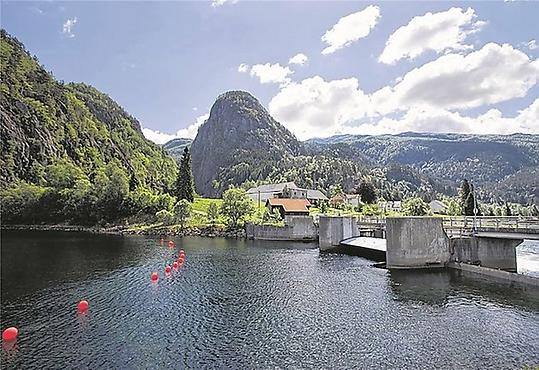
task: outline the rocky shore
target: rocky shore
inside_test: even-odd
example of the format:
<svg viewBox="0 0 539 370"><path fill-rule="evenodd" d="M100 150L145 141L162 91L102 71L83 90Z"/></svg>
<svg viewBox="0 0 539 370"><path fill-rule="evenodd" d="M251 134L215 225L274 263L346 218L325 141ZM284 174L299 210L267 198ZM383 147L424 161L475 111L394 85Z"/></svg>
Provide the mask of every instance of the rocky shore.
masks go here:
<svg viewBox="0 0 539 370"><path fill-rule="evenodd" d="M100 227L89 227L73 225L2 225L1 230L8 230L49 231L78 232L84 232L104 234L131 235L166 236L186 236L209 237L240 238L245 238L246 234L244 228L232 229L208 228L185 228L183 231L179 229L162 227L158 228L137 228L135 229L124 226Z"/></svg>

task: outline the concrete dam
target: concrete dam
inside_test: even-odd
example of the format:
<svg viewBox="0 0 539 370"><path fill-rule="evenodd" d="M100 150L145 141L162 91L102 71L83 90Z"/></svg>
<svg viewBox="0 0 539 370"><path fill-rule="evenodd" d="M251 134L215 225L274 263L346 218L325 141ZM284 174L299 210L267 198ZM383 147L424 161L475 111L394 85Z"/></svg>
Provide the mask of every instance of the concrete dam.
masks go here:
<svg viewBox="0 0 539 370"><path fill-rule="evenodd" d="M376 261L386 261L386 267L392 269L410 269L444 267L450 267L473 272L487 274L504 279L518 279L539 287L539 279L510 273L517 272L516 247L526 239L539 239L539 218L485 218L472 220L464 218L445 219L440 217L389 217L383 220L375 219L370 222L352 217L342 217L320 216L319 225L319 243L320 251L339 251L361 255Z"/></svg>

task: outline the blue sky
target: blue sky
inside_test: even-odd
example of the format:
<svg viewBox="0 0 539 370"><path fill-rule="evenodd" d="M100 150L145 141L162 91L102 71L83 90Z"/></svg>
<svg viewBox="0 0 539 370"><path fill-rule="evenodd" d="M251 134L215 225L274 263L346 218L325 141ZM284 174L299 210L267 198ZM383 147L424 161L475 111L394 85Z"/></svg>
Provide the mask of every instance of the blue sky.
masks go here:
<svg viewBox="0 0 539 370"><path fill-rule="evenodd" d="M254 94L274 117L302 139L341 133L370 134L423 131L487 133L539 132L539 60L539 4L531 2L293 2L221 1L217 3L198 1L141 2L135 1L98 2L79 1L63 2L2 2L1 26L22 42L59 80L88 83L107 93L140 121L148 137L160 143L176 136L193 136L218 95L228 90L246 90ZM300 53L295 63L289 63L290 58Z"/></svg>

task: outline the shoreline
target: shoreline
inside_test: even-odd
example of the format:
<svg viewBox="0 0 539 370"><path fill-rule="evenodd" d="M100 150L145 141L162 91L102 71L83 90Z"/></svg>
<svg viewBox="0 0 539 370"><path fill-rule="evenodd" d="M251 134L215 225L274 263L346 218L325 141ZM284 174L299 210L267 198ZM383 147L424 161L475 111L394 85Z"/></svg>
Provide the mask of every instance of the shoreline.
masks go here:
<svg viewBox="0 0 539 370"><path fill-rule="evenodd" d="M243 228L230 230L215 228L186 228L182 231L171 228L163 227L158 229L150 227L138 229L131 229L122 226L100 227L93 226L65 225L60 224L56 225L0 225L0 231L51 231L74 232L82 232L98 234L129 235L164 236L193 236L215 238L213 237L236 238L246 238L246 234Z"/></svg>

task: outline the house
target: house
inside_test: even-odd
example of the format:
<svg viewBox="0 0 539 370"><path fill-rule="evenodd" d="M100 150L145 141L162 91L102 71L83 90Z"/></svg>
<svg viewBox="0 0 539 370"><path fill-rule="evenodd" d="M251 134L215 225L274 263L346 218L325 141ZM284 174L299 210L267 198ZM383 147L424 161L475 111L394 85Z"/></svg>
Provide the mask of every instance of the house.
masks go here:
<svg viewBox="0 0 539 370"><path fill-rule="evenodd" d="M448 206L444 203L438 200L434 200L429 203L430 208L432 213L437 214L446 214L448 210Z"/></svg>
<svg viewBox="0 0 539 370"><path fill-rule="evenodd" d="M266 200L266 206L269 212L273 213L277 209L280 213L282 218L288 215L292 215L296 216L300 215L309 216L309 208L312 204L306 199L298 199L276 198L271 198Z"/></svg>
<svg viewBox="0 0 539 370"><path fill-rule="evenodd" d="M346 202L347 204L355 207L359 205L361 202L361 196L358 194L345 194L346 198Z"/></svg>
<svg viewBox="0 0 539 370"><path fill-rule="evenodd" d="M346 194L342 193L337 193L339 194L335 194L329 201L331 207L337 207L347 204L347 199Z"/></svg>
<svg viewBox="0 0 539 370"><path fill-rule="evenodd" d="M293 182L284 182L286 183L270 184L266 184L251 188L247 192L248 196L255 201L260 202L265 202L271 198L276 198L280 196L285 188L292 189L298 188Z"/></svg>
<svg viewBox="0 0 539 370"><path fill-rule="evenodd" d="M250 188L247 192L247 195L256 202L265 202L271 198L307 199L312 204L317 204L321 201L329 200L323 193L318 190L300 188L293 182L287 182L283 183L261 185L257 187Z"/></svg>

